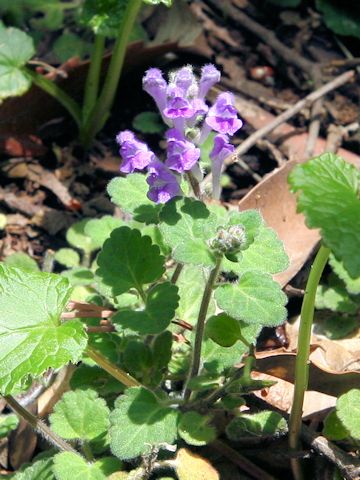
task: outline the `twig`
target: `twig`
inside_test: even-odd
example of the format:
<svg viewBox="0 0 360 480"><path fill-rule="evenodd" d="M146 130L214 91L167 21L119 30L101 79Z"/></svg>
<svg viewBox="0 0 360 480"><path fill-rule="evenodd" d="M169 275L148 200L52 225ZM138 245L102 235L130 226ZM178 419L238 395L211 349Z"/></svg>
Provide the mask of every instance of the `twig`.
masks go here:
<svg viewBox="0 0 360 480"><path fill-rule="evenodd" d="M176 284L177 281L183 269L184 265L180 263L177 263L177 264L170 280L172 284Z"/></svg>
<svg viewBox="0 0 360 480"><path fill-rule="evenodd" d="M14 397L8 395L4 397L6 401L13 411L26 420L34 430L38 433L49 443L57 448L62 451L66 451L74 453L80 455L73 447L60 437L51 430L44 422L35 416L21 405Z"/></svg>
<svg viewBox="0 0 360 480"><path fill-rule="evenodd" d="M213 442L212 441L211 446L224 456L240 467L243 471L250 475L257 480L276 480L274 477L270 475L231 447L225 443L220 440L217 440Z"/></svg>
<svg viewBox="0 0 360 480"><path fill-rule="evenodd" d="M323 96L314 102L311 108L311 120L309 128L309 132L305 152L305 156L308 158L312 157L314 152L315 146L320 132L321 120L321 116L323 109L323 105L324 101ZM323 83L321 73L319 67L315 68L314 66L313 73L313 77L314 85L318 90Z"/></svg>

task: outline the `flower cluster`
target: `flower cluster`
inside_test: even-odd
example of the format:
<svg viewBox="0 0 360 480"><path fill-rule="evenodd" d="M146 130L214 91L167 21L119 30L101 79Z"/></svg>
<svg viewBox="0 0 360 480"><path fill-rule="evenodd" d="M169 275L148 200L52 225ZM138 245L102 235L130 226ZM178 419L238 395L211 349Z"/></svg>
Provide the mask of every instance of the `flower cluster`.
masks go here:
<svg viewBox="0 0 360 480"><path fill-rule="evenodd" d="M223 160L235 149L229 142L229 137L242 127L242 121L237 117L233 95L228 92L219 94L213 106L209 108L205 101L205 97L209 91L220 79L220 72L212 65L207 65L202 68L200 80L197 80L190 66L186 66L171 74L167 83L160 70L155 68L150 68L146 73L143 79L143 88L154 100L168 129L165 135L167 143L166 157L164 162L160 161L147 145L137 139L133 133L127 130L119 133L116 139L120 147L120 154L123 160L119 171L129 173L147 168L149 189L148 197L153 201L159 203L164 203L173 197L181 194L180 181L183 174L191 172L199 181L201 173L198 163L200 156L200 146L207 138L211 131L215 132L213 148L210 154L212 165L213 187L213 196L218 199L220 192L220 177Z"/></svg>

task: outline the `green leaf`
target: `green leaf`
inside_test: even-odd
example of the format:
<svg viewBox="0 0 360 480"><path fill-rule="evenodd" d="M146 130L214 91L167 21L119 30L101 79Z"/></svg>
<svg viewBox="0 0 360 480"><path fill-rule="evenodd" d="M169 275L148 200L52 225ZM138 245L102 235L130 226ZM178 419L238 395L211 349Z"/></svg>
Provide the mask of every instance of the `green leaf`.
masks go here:
<svg viewBox="0 0 360 480"><path fill-rule="evenodd" d="M106 476L101 470L100 466L96 463L89 463L79 455L69 452L64 452L55 456L53 470L57 480L106 480Z"/></svg>
<svg viewBox="0 0 360 480"><path fill-rule="evenodd" d="M175 198L165 204L160 213L160 218L162 222L160 228L165 241L172 249L172 255L175 260L181 263L214 267L216 261L215 254L211 251L207 243L215 234L218 222L218 220L215 215L211 215L205 204L202 202L188 198Z"/></svg>
<svg viewBox="0 0 360 480"><path fill-rule="evenodd" d="M71 289L67 280L57 275L40 272L26 272L0 264L0 361L2 366L0 370L0 390L2 394L10 394L14 388L27 381L30 376L39 376L49 368L58 368L70 362L74 363L78 361L87 344L87 338L82 323L76 319L61 324L60 316L70 297Z"/></svg>
<svg viewBox="0 0 360 480"><path fill-rule="evenodd" d="M215 440L216 436L216 431L215 427L209 424L211 420L211 416L201 415L194 411L190 411L183 414L180 419L178 427L178 431L180 436L187 444L197 446L202 446L207 444Z"/></svg>
<svg viewBox="0 0 360 480"><path fill-rule="evenodd" d="M173 340L171 331L164 331L155 337L151 345L153 354L153 361L154 367L160 370L167 367L170 361L172 352L172 346Z"/></svg>
<svg viewBox="0 0 360 480"><path fill-rule="evenodd" d="M228 368L233 366L241 361L242 357L248 350L248 346L241 341L237 342L231 347L222 347L209 338L205 338L202 353L202 358L205 369L210 372L220 374ZM241 333L248 344L254 344L262 328L261 325L253 324L248 325L240 321L239 322L241 329Z"/></svg>
<svg viewBox="0 0 360 480"><path fill-rule="evenodd" d="M240 339L241 335L241 330L239 321L238 321L224 313L222 313L215 316L211 316L207 321L205 326L205 330L206 336L221 346L226 347L230 347L236 343Z"/></svg>
<svg viewBox="0 0 360 480"><path fill-rule="evenodd" d="M16 429L19 423L19 418L14 414L8 414L6 415L0 415L0 438L6 437L11 431Z"/></svg>
<svg viewBox="0 0 360 480"><path fill-rule="evenodd" d="M179 290L179 305L176 312L177 317L193 325L196 323L198 316L201 302L207 280L204 269L200 267L192 265L184 265L177 283ZM208 310L208 314L211 314L215 312L215 302L212 296ZM190 284L192 288L188 288Z"/></svg>
<svg viewBox="0 0 360 480"><path fill-rule="evenodd" d="M110 215L106 215L98 219L92 219L87 222L84 228L85 234L91 238L93 243L97 248L101 248L106 239L110 237L112 231L119 227L123 226L126 224L121 220Z"/></svg>
<svg viewBox="0 0 360 480"><path fill-rule="evenodd" d="M124 388L122 384L100 367L96 366L90 366L82 364L74 372L70 380L70 385L72 389L79 389L86 390L90 388L96 390L100 396L104 396L115 393L120 394Z"/></svg>
<svg viewBox="0 0 360 480"><path fill-rule="evenodd" d="M360 12L359 5L351 2L340 2L337 0L316 0L316 6L323 14L324 20L327 27L337 34L342 35L360 38Z"/></svg>
<svg viewBox="0 0 360 480"><path fill-rule="evenodd" d="M61 63L65 62L71 58L76 57L82 59L91 52L91 45L76 34L70 32L68 33L62 33L62 35L55 40L53 47L53 51L56 56Z"/></svg>
<svg viewBox="0 0 360 480"><path fill-rule="evenodd" d="M68 270L61 272L62 276L68 279L68 280L72 286L85 286L93 284L95 280L94 273L90 269L83 267L75 267Z"/></svg>
<svg viewBox="0 0 360 480"><path fill-rule="evenodd" d="M78 253L74 250L70 248L61 248L56 252L54 257L56 261L67 268L78 267L80 263L80 257Z"/></svg>
<svg viewBox="0 0 360 480"><path fill-rule="evenodd" d="M130 0L85 0L81 17L81 22L88 27L91 28L96 35L100 35L108 37L116 37L119 33L119 29L127 6Z"/></svg>
<svg viewBox="0 0 360 480"><path fill-rule="evenodd" d="M145 134L150 134L163 133L165 129L165 126L159 114L151 111L144 111L135 116L132 123L133 128Z"/></svg>
<svg viewBox="0 0 360 480"><path fill-rule="evenodd" d="M124 365L127 371L131 374L137 375L150 368L152 364L152 353L150 347L141 340L131 340L126 346L124 351L123 358Z"/></svg>
<svg viewBox="0 0 360 480"><path fill-rule="evenodd" d="M323 435L330 440L337 441L346 439L350 437L349 433L338 418L336 410L334 410L328 414L324 421Z"/></svg>
<svg viewBox="0 0 360 480"><path fill-rule="evenodd" d="M145 309L140 311L126 310L122 310L112 316L112 321L115 325L118 331L128 328L142 335L151 334L156 334L166 330L175 315L175 311L178 305L179 298L178 293L178 288L169 282L165 282L154 287L148 292L146 302Z"/></svg>
<svg viewBox="0 0 360 480"><path fill-rule="evenodd" d="M134 173L125 177L117 177L111 180L108 185L107 190L112 202L119 207L125 212L131 213L136 221L148 224L149 223L158 223L159 219L159 213L162 207L153 203L147 196L147 194L149 187L146 181L146 177L139 173Z"/></svg>
<svg viewBox="0 0 360 480"><path fill-rule="evenodd" d="M356 278L351 278L347 271L345 269L342 262L338 261L331 253L330 257L329 262L334 271L337 275L345 284L347 291L351 294L356 295L360 294L360 276Z"/></svg>
<svg viewBox="0 0 360 480"><path fill-rule="evenodd" d="M67 242L74 247L84 251L87 254L89 254L100 247L90 236L85 233L85 228L90 219L84 219L75 223L67 230L66 237Z"/></svg>
<svg viewBox="0 0 360 480"><path fill-rule="evenodd" d="M155 5L164 4L168 7L170 7L172 4L172 0L143 0L145 4L146 3L151 5Z"/></svg>
<svg viewBox="0 0 360 480"><path fill-rule="evenodd" d="M298 210L305 214L308 226L312 228L320 228L325 245L330 248L337 259L343 262L343 266L349 273L352 278L360 277L360 258L358 252L360 233L360 200L359 196L360 180L360 173L355 167L334 154L326 153L304 164L297 165L289 175L289 182L294 192L299 192L298 201Z"/></svg>
<svg viewBox="0 0 360 480"><path fill-rule="evenodd" d="M359 325L359 320L357 315L351 316L346 316L334 315L324 319L321 324L321 332L323 332L327 338L333 340L337 340L345 337L357 329Z"/></svg>
<svg viewBox="0 0 360 480"><path fill-rule="evenodd" d="M343 425L348 431L351 437L356 440L360 440L360 389L352 389L338 398L336 405L336 410L337 416Z"/></svg>
<svg viewBox="0 0 360 480"><path fill-rule="evenodd" d="M56 404L53 412L50 417L51 428L59 435L63 438L69 440L78 439L91 441L107 432L109 425L109 410L104 399L99 398L96 391L88 389L89 390L81 390L66 392Z"/></svg>
<svg viewBox="0 0 360 480"><path fill-rule="evenodd" d="M119 397L115 404L115 408L110 417L112 426L110 429L111 445L111 449L114 455L121 459L130 459L150 452L152 446L161 446L163 444L170 444L175 441L177 433L177 424L178 412L174 409L162 404L161 402L153 393L142 387L133 387L126 390L125 394Z"/></svg>
<svg viewBox="0 0 360 480"><path fill-rule="evenodd" d="M20 470L18 470L14 477L11 477L15 480L56 480L55 474L53 472L53 457L43 453L39 455L34 459L32 464L22 466Z"/></svg>
<svg viewBox="0 0 360 480"><path fill-rule="evenodd" d="M275 282L270 275L264 273L248 271L242 275L237 284L228 284L222 285L215 290L215 298L219 307L232 317L250 324L258 324L264 326L273 326L280 325L286 318L287 312L285 306L287 302L287 297L282 291L278 283Z"/></svg>
<svg viewBox="0 0 360 480"><path fill-rule="evenodd" d="M39 267L36 261L31 257L27 254L23 252L17 252L12 254L5 258L4 262L7 266L22 269L20 270L32 271L36 272L39 271Z"/></svg>
<svg viewBox="0 0 360 480"><path fill-rule="evenodd" d="M19 96L25 93L31 87L31 79L22 68L31 58L35 53L34 45L32 38L20 30L10 27L10 28L0 28L0 102L6 98L14 96Z"/></svg>
<svg viewBox="0 0 360 480"><path fill-rule="evenodd" d="M319 285L316 292L316 296L315 305L317 309L327 309L331 310L335 312L350 313L354 313L358 310L358 305L351 299L346 289L340 286L331 287L324 285Z"/></svg>
<svg viewBox="0 0 360 480"><path fill-rule="evenodd" d="M262 437L267 436L274 437L272 436L284 435L288 429L286 421L279 413L265 410L254 414L243 414L231 420L226 429L226 433L230 440L236 441L248 436L260 436Z"/></svg>
<svg viewBox="0 0 360 480"><path fill-rule="evenodd" d="M98 267L97 274L105 285L111 287L115 296L128 291L133 287L140 291L143 285L150 283L160 278L164 272L164 257L160 256L160 251L158 246L152 244L150 237L142 236L138 230L125 227L121 227L114 230L111 234L110 238L105 241L103 248L98 257Z"/></svg>

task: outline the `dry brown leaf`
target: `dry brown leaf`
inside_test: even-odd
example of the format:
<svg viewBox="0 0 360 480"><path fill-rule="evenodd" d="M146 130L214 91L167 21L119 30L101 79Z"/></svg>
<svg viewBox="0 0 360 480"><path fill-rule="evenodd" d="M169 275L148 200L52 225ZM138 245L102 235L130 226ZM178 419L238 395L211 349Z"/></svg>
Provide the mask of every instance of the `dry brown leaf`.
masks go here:
<svg viewBox="0 0 360 480"><path fill-rule="evenodd" d="M220 480L219 474L215 468L211 465L209 461L185 448L181 448L178 452L174 461L174 466L179 480Z"/></svg>

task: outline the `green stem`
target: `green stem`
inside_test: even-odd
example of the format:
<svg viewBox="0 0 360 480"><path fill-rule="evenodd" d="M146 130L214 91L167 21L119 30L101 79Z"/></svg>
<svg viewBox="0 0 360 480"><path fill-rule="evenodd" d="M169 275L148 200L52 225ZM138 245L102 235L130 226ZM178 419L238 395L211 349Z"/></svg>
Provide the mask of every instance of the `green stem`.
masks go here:
<svg viewBox="0 0 360 480"><path fill-rule="evenodd" d="M118 367L111 362L99 352L95 350L91 347L87 347L86 354L93 360L102 368L119 381L127 387L141 386L140 382L139 382L123 370Z"/></svg>
<svg viewBox="0 0 360 480"><path fill-rule="evenodd" d="M140 8L142 4L142 0L131 0L128 4L124 14L123 20L120 26L119 33L114 46L112 55L105 81L100 95L81 133L81 138L83 145L88 146L92 143L93 138L103 127L109 115L115 96L124 61L128 40Z"/></svg>
<svg viewBox="0 0 360 480"><path fill-rule="evenodd" d="M310 343L314 311L316 291L323 271L328 259L330 253L330 249L322 245L319 250L313 263L307 283L301 311L301 317L298 340L297 354L295 368L295 386L293 403L289 421L289 447L294 450L299 447L303 404L305 392L308 386Z"/></svg>
<svg viewBox="0 0 360 480"><path fill-rule="evenodd" d="M95 106L98 94L100 78L103 56L105 48L105 37L101 35L96 35L93 47L89 69L86 80L84 97L83 106L83 124L85 123L90 113Z"/></svg>
<svg viewBox="0 0 360 480"><path fill-rule="evenodd" d="M57 448L62 451L66 451L78 454L78 452L70 445L51 430L45 423L30 412L26 409L11 395L4 396L6 401L13 411L26 420L34 430L40 434L46 441Z"/></svg>
<svg viewBox="0 0 360 480"><path fill-rule="evenodd" d="M75 100L73 99L66 93L54 82L48 79L42 75L28 68L24 67L24 70L28 76L30 76L32 80L37 86L56 99L69 113L73 118L76 123L78 128L82 127L81 126L81 111L79 106Z"/></svg>
<svg viewBox="0 0 360 480"><path fill-rule="evenodd" d="M188 384L191 379L198 375L200 366L202 345L205 325L208 309L214 285L219 274L222 260L222 257L217 257L216 264L209 276L203 295L201 303L196 327L196 331L191 364L189 374L184 391L184 399L189 400L192 391L188 388Z"/></svg>

